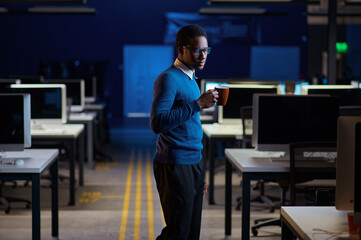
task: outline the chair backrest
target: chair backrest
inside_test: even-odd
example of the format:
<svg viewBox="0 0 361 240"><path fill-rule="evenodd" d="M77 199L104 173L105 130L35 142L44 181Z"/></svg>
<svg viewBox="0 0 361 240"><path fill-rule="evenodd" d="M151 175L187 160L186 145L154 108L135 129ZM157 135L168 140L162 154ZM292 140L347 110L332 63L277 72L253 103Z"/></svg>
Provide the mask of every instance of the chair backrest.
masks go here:
<svg viewBox="0 0 361 240"><path fill-rule="evenodd" d="M242 126L244 131L243 132L243 136L246 136L247 135L245 131L245 129L247 129L246 119L247 120L252 120L252 106L245 106L240 108L240 114L242 121Z"/></svg>
<svg viewBox="0 0 361 240"><path fill-rule="evenodd" d="M247 134L246 129L248 129L252 130L252 124L249 123L252 123L252 106L245 106L240 108L240 114L242 121L243 136L242 147L243 148L251 147L251 140L252 136L251 134Z"/></svg>

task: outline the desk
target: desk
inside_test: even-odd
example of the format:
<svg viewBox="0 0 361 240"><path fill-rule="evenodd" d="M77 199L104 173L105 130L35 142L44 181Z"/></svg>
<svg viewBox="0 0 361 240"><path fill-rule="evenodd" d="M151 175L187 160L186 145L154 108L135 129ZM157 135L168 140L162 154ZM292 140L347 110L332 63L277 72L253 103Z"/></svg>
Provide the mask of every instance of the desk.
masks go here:
<svg viewBox="0 0 361 240"><path fill-rule="evenodd" d="M42 125L44 130L40 130L31 133L32 137L32 145L35 146L45 147L52 143L59 144L67 144L70 146L69 149L70 156L69 163L70 179L69 184L69 189L70 193L69 198L69 205L75 205L75 165L77 152L79 157L78 161L79 167L79 185L82 186L84 185L84 176L83 172L84 158L84 137L83 139L84 125L82 124L64 124L62 125ZM51 128L60 129L64 131L61 133L50 133L45 130L48 129L53 129Z"/></svg>
<svg viewBox="0 0 361 240"><path fill-rule="evenodd" d="M94 138L93 140L94 134L94 121L97 116L97 112L87 112L85 113L71 113L69 117L69 123L79 123L84 124L86 125L87 135L87 152L88 168L93 170L94 166Z"/></svg>
<svg viewBox="0 0 361 240"><path fill-rule="evenodd" d="M202 124L205 123L213 123L214 121L214 117L211 115L200 114L200 119Z"/></svg>
<svg viewBox="0 0 361 240"><path fill-rule="evenodd" d="M251 180L258 180L263 179L267 181L289 180L289 162L272 162L271 157L276 157L280 155L280 152L261 152L254 149L225 149L226 160L226 173L225 177L226 183L225 220L225 235L231 235L231 222L232 200L232 165L242 173L242 240L248 240L250 237L250 184ZM335 167L331 167L329 163L318 163L310 175L316 179L328 178L332 175L334 178L335 171ZM308 168L310 164L305 162L297 164ZM325 171L326 167L330 171ZM320 171L316 171L316 169L320 169Z"/></svg>
<svg viewBox="0 0 361 240"><path fill-rule="evenodd" d="M215 204L214 197L214 185L215 163L215 141L230 141L234 142L237 135L242 136L243 133L241 124L220 124L216 123L214 124L202 124L202 129L208 141L206 142L207 158L209 170L208 193L207 192L208 198L208 204Z"/></svg>
<svg viewBox="0 0 361 240"><path fill-rule="evenodd" d="M101 142L109 140L109 128L107 122L107 104L104 102L97 102L99 103L94 103L86 104L84 108L84 111L87 112L97 112L97 117L99 128L99 133L97 133L100 143Z"/></svg>
<svg viewBox="0 0 361 240"><path fill-rule="evenodd" d="M40 192L41 188L40 183L41 173L46 169L50 167L51 176L52 176L51 180L52 218L52 235L53 239L58 239L58 228L59 224L58 213L58 149L27 149L22 152L7 152L6 155L11 158L20 158L24 160L24 165L20 166L14 165L0 164L0 180L32 180L32 240L41 240L40 207Z"/></svg>
<svg viewBox="0 0 361 240"><path fill-rule="evenodd" d="M333 240L358 239L358 236L353 236L348 234L348 228L347 211L339 211L334 208L336 207L281 207L282 231L282 239L285 240L292 239L292 237L297 237L302 240L308 240L331 239ZM313 230L315 229L321 229L327 231L339 233L344 233L337 236L330 238L331 235L321 231Z"/></svg>

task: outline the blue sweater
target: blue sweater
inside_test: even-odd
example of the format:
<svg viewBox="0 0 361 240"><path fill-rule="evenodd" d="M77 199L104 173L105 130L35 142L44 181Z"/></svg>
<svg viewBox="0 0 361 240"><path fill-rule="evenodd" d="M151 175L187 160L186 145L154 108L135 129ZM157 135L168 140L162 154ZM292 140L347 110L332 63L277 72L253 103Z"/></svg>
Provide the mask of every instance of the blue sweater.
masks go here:
<svg viewBox="0 0 361 240"><path fill-rule="evenodd" d="M194 79L191 80L187 75L173 65L158 76L154 85L153 100L150 117L150 123L152 131L158 135L156 151L154 160L165 163L190 165L198 163L201 159L202 141L203 134L199 114L201 109L197 101L200 95L199 87Z"/></svg>

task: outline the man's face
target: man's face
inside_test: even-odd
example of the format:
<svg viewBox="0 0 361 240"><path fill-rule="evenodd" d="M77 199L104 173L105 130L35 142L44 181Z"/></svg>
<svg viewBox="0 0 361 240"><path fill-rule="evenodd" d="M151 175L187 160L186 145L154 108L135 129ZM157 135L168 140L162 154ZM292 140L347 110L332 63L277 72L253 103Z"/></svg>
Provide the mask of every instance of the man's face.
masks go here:
<svg viewBox="0 0 361 240"><path fill-rule="evenodd" d="M183 47L184 48L179 49L179 58L185 63L192 69L197 70L202 70L204 67L206 62L207 54L208 43L206 37L202 36L198 37L196 37L191 39L188 45Z"/></svg>

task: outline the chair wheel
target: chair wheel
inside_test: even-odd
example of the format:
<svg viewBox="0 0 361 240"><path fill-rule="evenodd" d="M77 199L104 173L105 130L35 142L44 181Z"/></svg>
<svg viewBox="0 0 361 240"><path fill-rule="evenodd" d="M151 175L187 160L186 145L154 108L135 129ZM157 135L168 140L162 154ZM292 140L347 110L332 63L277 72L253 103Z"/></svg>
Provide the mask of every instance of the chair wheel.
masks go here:
<svg viewBox="0 0 361 240"><path fill-rule="evenodd" d="M240 201L239 204L238 202L235 209L239 211L241 210L241 205L242 205Z"/></svg>
<svg viewBox="0 0 361 240"><path fill-rule="evenodd" d="M27 203L26 206L27 209L30 209L31 205L30 203Z"/></svg>
<svg viewBox="0 0 361 240"><path fill-rule="evenodd" d="M257 236L258 235L258 231L254 228L252 227L251 229L253 236Z"/></svg>
<svg viewBox="0 0 361 240"><path fill-rule="evenodd" d="M274 207L272 207L274 206L270 207L269 212L272 213L275 211Z"/></svg>
<svg viewBox="0 0 361 240"><path fill-rule="evenodd" d="M5 209L5 213L8 214L10 213L10 205L9 207Z"/></svg>

